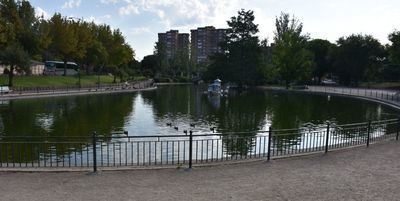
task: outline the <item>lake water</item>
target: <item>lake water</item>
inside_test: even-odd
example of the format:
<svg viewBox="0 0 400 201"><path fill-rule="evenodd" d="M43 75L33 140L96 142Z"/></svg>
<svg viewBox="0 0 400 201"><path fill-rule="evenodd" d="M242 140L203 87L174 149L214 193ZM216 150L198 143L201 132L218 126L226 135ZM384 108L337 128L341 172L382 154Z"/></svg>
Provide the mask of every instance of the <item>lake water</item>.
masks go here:
<svg viewBox="0 0 400 201"><path fill-rule="evenodd" d="M211 133L211 128L215 128L215 132L228 132L266 130L270 126L275 129L296 128L312 123L317 125L329 120L341 124L392 118L399 113L393 109L380 104L351 98L321 95L253 90L227 97L209 97L203 94L205 86L181 85L177 86L160 86L157 90L129 93L98 95L59 97L4 101L0 106L0 136L90 136L94 131L107 136L116 131L128 131L128 135L170 135L183 134L183 130L191 129L197 133Z"/></svg>

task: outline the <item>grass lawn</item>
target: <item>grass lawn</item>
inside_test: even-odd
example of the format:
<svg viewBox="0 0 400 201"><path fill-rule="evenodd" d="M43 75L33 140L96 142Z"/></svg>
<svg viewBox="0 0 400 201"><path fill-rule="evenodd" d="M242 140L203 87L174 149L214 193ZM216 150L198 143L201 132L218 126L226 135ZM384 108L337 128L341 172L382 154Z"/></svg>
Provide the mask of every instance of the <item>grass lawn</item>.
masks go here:
<svg viewBox="0 0 400 201"><path fill-rule="evenodd" d="M78 85L78 76L15 76L13 81L14 87L50 87L52 86L57 87ZM89 76L83 75L85 76L81 76L81 86L96 85L98 80L98 75L93 75ZM111 84L113 81L113 76L106 75L102 75L100 78L100 83L104 83ZM0 76L0 86L8 85L8 76ZM119 82L119 79L116 80Z"/></svg>

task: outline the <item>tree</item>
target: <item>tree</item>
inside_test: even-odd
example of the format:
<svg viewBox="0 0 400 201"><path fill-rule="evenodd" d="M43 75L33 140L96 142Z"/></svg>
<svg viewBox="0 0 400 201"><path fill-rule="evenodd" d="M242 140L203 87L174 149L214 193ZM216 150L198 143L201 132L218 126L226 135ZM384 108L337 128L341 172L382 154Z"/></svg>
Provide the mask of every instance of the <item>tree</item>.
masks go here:
<svg viewBox="0 0 400 201"><path fill-rule="evenodd" d="M66 76L67 62L71 59L73 59L75 55L77 50L78 40L75 34L73 27L69 21L64 17L62 17L60 13L55 13L50 20L51 26L51 34L53 37L52 43L50 45L51 50L55 55L60 57L64 62L64 76Z"/></svg>
<svg viewBox="0 0 400 201"><path fill-rule="evenodd" d="M134 58L134 52L132 48L126 43L124 38L120 30L118 29L117 29L113 31L112 38L113 45L109 50L109 55L113 55L109 58L109 66L114 76L114 81L112 82L116 82L116 76L122 76L120 75L125 73L123 70L123 65L125 65L132 61Z"/></svg>
<svg viewBox="0 0 400 201"><path fill-rule="evenodd" d="M141 62L141 70L142 74L146 76L150 76L154 77L156 73L158 65L158 59L156 55L146 55Z"/></svg>
<svg viewBox="0 0 400 201"><path fill-rule="evenodd" d="M0 59L2 62L10 67L8 75L9 79L9 84L7 84L11 87L13 86L13 82L14 72L17 71L19 72L24 71L28 71L30 66L30 59L28 53L18 44L17 43L13 43L8 46L2 51L0 55Z"/></svg>
<svg viewBox="0 0 400 201"><path fill-rule="evenodd" d="M11 43L15 43L16 41L16 36L18 35L17 31L17 27L21 27L21 19L19 18L18 11L18 7L17 3L13 0L1 0L0 3L0 44L2 48L8 47L7 46Z"/></svg>
<svg viewBox="0 0 400 201"><path fill-rule="evenodd" d="M17 5L18 5L18 15L21 23L17 27L16 25L17 33L17 41L18 39L20 45L22 45L23 49L29 53L31 55L35 55L38 51L38 38L34 29L34 25L37 24L37 18L35 17L35 13L34 9L30 4L28 1L19 1Z"/></svg>
<svg viewBox="0 0 400 201"><path fill-rule="evenodd" d="M395 31L390 34L389 35L389 40L391 44L386 46L386 51L388 54L388 58L387 58L382 62L384 62L381 76L383 80L392 81L398 81L400 77L400 31Z"/></svg>
<svg viewBox="0 0 400 201"><path fill-rule="evenodd" d="M339 77L339 81L343 84L348 85L357 85L359 81L371 81L378 78L378 73L382 67L382 61L385 55L385 52L383 47L378 40L368 35L352 35L348 37L342 37L337 41L338 47L334 53L334 70Z"/></svg>
<svg viewBox="0 0 400 201"><path fill-rule="evenodd" d="M229 27L226 34L226 38L222 45L223 52L211 57L211 63L206 74L209 76L214 76L222 78L228 81L237 83L240 87L244 85L253 85L264 81L264 79L262 71L263 65L261 65L261 51L258 38L256 35L258 32L258 25L254 23L254 12L250 10L246 11L242 9L238 12L238 16L234 16L227 22Z"/></svg>
<svg viewBox="0 0 400 201"><path fill-rule="evenodd" d="M282 13L280 17L276 19L276 30L274 38L273 55L272 59L276 75L285 82L286 88L288 88L290 83L295 82L305 82L309 80L314 66L313 57L312 53L308 50L306 48L308 36L302 34L303 25L299 20L294 17L290 18L289 14Z"/></svg>
<svg viewBox="0 0 400 201"><path fill-rule="evenodd" d="M98 70L97 68L98 73L100 73L100 67L104 67L106 63L107 65L109 55L106 49L101 42L97 40L93 40L93 42L89 44L87 51L87 54L85 55L84 62L86 62L86 67L87 65L86 72L88 75L90 71L89 68L97 66Z"/></svg>
<svg viewBox="0 0 400 201"><path fill-rule="evenodd" d="M400 65L400 31L395 31L389 35L389 39L392 44L390 45L388 49L390 62L397 65Z"/></svg>
<svg viewBox="0 0 400 201"><path fill-rule="evenodd" d="M160 42L156 42L154 49L154 54L156 57L157 61L157 65L154 72L154 76L158 77L157 73L161 75L165 73L169 70L170 66L167 56L165 44Z"/></svg>
<svg viewBox="0 0 400 201"><path fill-rule="evenodd" d="M334 49L336 46L327 40L318 39L314 39L314 40L309 41L306 48L314 54L315 69L312 72L312 76L313 78L317 78L317 82L320 83L321 82L321 78L326 74L330 72L332 72L332 53Z"/></svg>
<svg viewBox="0 0 400 201"><path fill-rule="evenodd" d="M89 23L80 20L76 21L72 20L71 24L72 28L75 33L75 38L76 36L77 42L76 49L74 55L76 61L82 65L79 66L83 67L86 66L86 72L89 72L87 65L86 59L87 53L89 48L93 48L92 44L95 43L93 34L94 35L91 31L89 25ZM100 47L97 48L101 48L101 45ZM99 44L94 44L97 45ZM101 51L103 50L98 50Z"/></svg>

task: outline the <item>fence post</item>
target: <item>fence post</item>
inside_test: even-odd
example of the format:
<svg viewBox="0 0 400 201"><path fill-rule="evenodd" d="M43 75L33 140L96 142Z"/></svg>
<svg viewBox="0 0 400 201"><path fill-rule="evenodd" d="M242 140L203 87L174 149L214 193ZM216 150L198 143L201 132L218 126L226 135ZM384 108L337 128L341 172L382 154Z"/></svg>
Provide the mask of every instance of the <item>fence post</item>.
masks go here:
<svg viewBox="0 0 400 201"><path fill-rule="evenodd" d="M97 158L96 143L96 132L94 132L92 136L93 152L93 172L96 173L97 171Z"/></svg>
<svg viewBox="0 0 400 201"><path fill-rule="evenodd" d="M371 125L371 121L368 122L367 135L367 147L369 147L370 141L370 135Z"/></svg>
<svg viewBox="0 0 400 201"><path fill-rule="evenodd" d="M397 130L396 139L398 142L399 138L399 134L400 124L400 119L399 117L397 125Z"/></svg>
<svg viewBox="0 0 400 201"><path fill-rule="evenodd" d="M330 123L328 121L327 123L326 137L325 148L325 153L327 153L328 152L329 140L330 127Z"/></svg>
<svg viewBox="0 0 400 201"><path fill-rule="evenodd" d="M192 167L192 150L193 134L192 136L193 132L191 129L189 132L190 133L189 138L189 169L193 168Z"/></svg>
<svg viewBox="0 0 400 201"><path fill-rule="evenodd" d="M268 150L267 157L267 161L270 161L271 153L271 148L272 134L272 127L269 127L269 131L268 142Z"/></svg>

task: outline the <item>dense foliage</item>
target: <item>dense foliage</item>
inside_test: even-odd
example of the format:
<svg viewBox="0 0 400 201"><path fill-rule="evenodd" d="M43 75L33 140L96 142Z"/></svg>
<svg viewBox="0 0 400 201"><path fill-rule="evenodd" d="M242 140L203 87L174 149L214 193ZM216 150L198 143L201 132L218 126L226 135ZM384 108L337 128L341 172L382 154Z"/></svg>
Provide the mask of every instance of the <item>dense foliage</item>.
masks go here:
<svg viewBox="0 0 400 201"><path fill-rule="evenodd" d="M225 40L222 46L223 51L211 58L211 64L209 65L208 72L209 80L216 76L226 81L237 83L239 86L260 84L265 82L265 76L266 60L269 58L265 55L270 53L256 35L259 32L257 24L253 24L255 19L253 11L246 11L242 9L238 12L238 16L234 16L227 22L229 26Z"/></svg>
<svg viewBox="0 0 400 201"><path fill-rule="evenodd" d="M202 78L208 80L219 78L226 82L232 82L240 86L266 84L264 83L291 85L296 84L319 83L328 78L344 85L357 85L361 82L394 81L400 81L400 30L389 34L390 44L385 46L372 36L358 34L342 37L334 43L320 39L311 39L308 35L303 33L303 25L296 17L283 13L276 18L276 28L272 44L265 40L260 40L258 36L258 25L254 23L255 19L254 12L250 10L241 10L227 22L229 27L224 42L220 44L222 51L210 56L208 62L197 64L191 62L188 49L179 50L174 58L167 59L166 48L161 43L155 43L154 54L144 57L141 63L134 59L134 51L127 42L119 29L112 29L109 25L90 22L75 18L68 18L56 12L49 20L42 17L36 17L34 9L28 1L0 0L0 62L9 66L6 72L22 72L29 74L29 66L30 60L44 61L49 60L74 61L80 65L80 73L93 74L109 73L114 75L114 81L118 77L122 80L131 79L134 75L141 74L151 77L162 78L172 78L180 80L199 76L194 74L194 69L202 69ZM13 73L8 73L10 86L12 87Z"/></svg>
<svg viewBox="0 0 400 201"><path fill-rule="evenodd" d="M68 18L56 12L49 20L42 17L36 17L34 9L28 1L0 0L0 61L11 66L10 72L15 68L19 71L24 71L29 75L29 68L25 62L31 59L40 61L53 60L59 60L64 61L66 67L66 61L73 61L79 64L81 71L87 74L106 72L114 75L114 81L117 76L125 80L134 73L139 67L139 63L134 60L134 51L127 43L124 37L119 29L112 29L109 25L103 24L99 25L92 22L87 22L81 19ZM10 81L10 85L12 85L12 73L9 73Z"/></svg>
<svg viewBox="0 0 400 201"><path fill-rule="evenodd" d="M313 53L306 49L308 38L308 36L302 34L303 25L295 18L290 19L290 14L282 13L280 17L276 19L276 30L274 39L274 43L272 59L274 70L279 79L284 82L287 89L291 83L303 83L310 79L311 73L314 67Z"/></svg>

